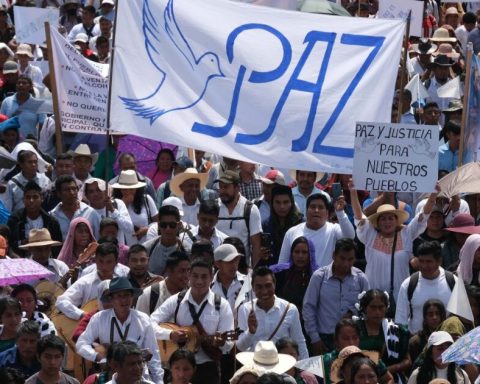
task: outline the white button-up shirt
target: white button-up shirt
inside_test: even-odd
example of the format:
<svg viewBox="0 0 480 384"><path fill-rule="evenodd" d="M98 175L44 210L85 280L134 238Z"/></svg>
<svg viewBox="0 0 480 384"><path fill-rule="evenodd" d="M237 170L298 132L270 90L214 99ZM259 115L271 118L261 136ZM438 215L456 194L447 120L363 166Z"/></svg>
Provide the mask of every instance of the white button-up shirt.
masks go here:
<svg viewBox="0 0 480 384"><path fill-rule="evenodd" d="M282 338L287 337L293 339L298 343L299 351L299 360L308 358L308 352L304 336L302 330L299 313L295 305L291 303L284 319L282 320L285 311L289 302L275 296L275 301L273 307L266 312L257 306L257 299L253 300L257 322L257 328L255 334L251 334L248 329L248 317L251 311L252 306L250 302L246 302L238 309L238 325L240 329L244 331L240 336L236 344L240 351L253 351L258 341L263 340L271 340L275 342ZM269 339L279 324L281 321L281 324L274 336Z"/></svg>
<svg viewBox="0 0 480 384"><path fill-rule="evenodd" d="M76 211L71 219L67 217L61 207L62 203L57 204L57 206L49 212L53 216L59 221L60 226L62 234L63 240L65 240L69 229L71 220L78 217L82 217L86 219L90 222L93 232L96 238L99 238L99 233L101 217L93 208L86 204L80 201L80 208Z"/></svg>
<svg viewBox="0 0 480 384"><path fill-rule="evenodd" d="M238 295L243 285L246 276L242 274L237 271L236 276L228 288L226 293L224 290L221 282L218 281L218 271L215 275L213 281L211 285L211 290L215 293L226 299L229 303L233 312L235 308L235 302Z"/></svg>
<svg viewBox="0 0 480 384"><path fill-rule="evenodd" d="M129 213L127 208L125 204L122 200L118 199L114 199L114 206L117 205L113 212L109 212L108 216L113 219L117 222L119 228L117 238L119 244L126 244L126 234L130 239L131 234L135 232L133 224ZM106 208L96 209L95 210L101 218L107 217Z"/></svg>
<svg viewBox="0 0 480 384"><path fill-rule="evenodd" d="M224 233L220 231L216 228L214 228L212 236L208 239L199 234L199 226L193 226L195 227L190 227L189 231L194 238L196 238L196 241L203 239L209 240L212 244L214 250L219 246L223 244L224 241L228 236ZM192 244L193 246L193 241L189 234L185 231L180 234L180 239L184 248L187 252L191 252Z"/></svg>
<svg viewBox="0 0 480 384"><path fill-rule="evenodd" d="M147 363L152 380L156 383L162 383L163 377L163 370L161 366L159 351L156 341L154 326L147 314L131 309L128 317L123 324L116 318L114 309L108 309L97 312L90 320L85 330L80 336L77 342L76 347L77 353L89 361L95 361L97 353L91 345L95 342L99 342L102 344L110 344L117 342L128 340L134 342L142 349L147 348L152 354L151 360ZM120 336L117 328L114 324L114 320L122 333ZM125 336L125 340L121 339Z"/></svg>
<svg viewBox="0 0 480 384"><path fill-rule="evenodd" d="M7 209L12 212L19 209L24 208L23 198L24 194L23 189L18 186L13 180L15 180L23 187L27 184L28 180L24 177L23 173L20 172L14 176L9 180L7 184L7 188L5 196L4 204ZM40 186L43 190L48 189L50 184L50 180L45 174L37 172L35 176L32 180Z"/></svg>
<svg viewBox="0 0 480 384"><path fill-rule="evenodd" d="M213 335L217 332L226 332L234 329L233 315L229 304L225 299L221 298L219 310L215 309L215 294L210 290L202 302L198 305L191 295L191 289L189 289L180 303L177 314L176 323L180 326L189 326L193 324L193 320L191 316L188 303L192 303L197 313L198 313L204 302L208 301L199 319L205 331L209 335ZM157 324L167 322L175 322L174 317L178 301L178 293L168 299L156 310L152 314L150 319ZM195 355L197 364L201 364L213 360L200 348ZM233 346L233 342L228 341L220 349L226 354ZM162 337L169 338L171 331L163 332Z"/></svg>

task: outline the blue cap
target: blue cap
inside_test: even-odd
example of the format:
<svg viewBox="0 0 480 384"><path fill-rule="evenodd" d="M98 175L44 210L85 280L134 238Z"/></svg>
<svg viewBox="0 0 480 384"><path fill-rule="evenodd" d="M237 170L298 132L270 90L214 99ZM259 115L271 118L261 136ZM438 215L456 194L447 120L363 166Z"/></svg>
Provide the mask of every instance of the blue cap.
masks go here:
<svg viewBox="0 0 480 384"><path fill-rule="evenodd" d="M0 124L0 132L3 132L10 129L14 129L18 130L20 127L18 116L14 116L14 117L8 119L1 123Z"/></svg>

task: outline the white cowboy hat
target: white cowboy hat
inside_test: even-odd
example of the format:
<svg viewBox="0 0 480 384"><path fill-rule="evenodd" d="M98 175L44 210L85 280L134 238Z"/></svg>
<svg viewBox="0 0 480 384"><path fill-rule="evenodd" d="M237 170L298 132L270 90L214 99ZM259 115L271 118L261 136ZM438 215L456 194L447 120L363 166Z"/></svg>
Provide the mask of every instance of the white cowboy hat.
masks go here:
<svg viewBox="0 0 480 384"><path fill-rule="evenodd" d="M40 229L34 229L30 230L28 238L28 244L18 246L21 249L27 249L36 247L49 246L47 245L54 246L61 246L62 244L61 242L52 240L50 232L45 227Z"/></svg>
<svg viewBox="0 0 480 384"><path fill-rule="evenodd" d="M274 343L271 341L259 341L255 347L255 352L241 352L236 355L236 359L244 366L246 366L261 370L265 372L272 372L281 374L289 370L296 362L295 358L286 354L278 353Z"/></svg>
<svg viewBox="0 0 480 384"><path fill-rule="evenodd" d="M98 158L98 153L92 153L89 146L86 144L79 144L77 148L73 151L70 151L73 157L83 156L90 157L92 160L92 165L93 165L97 162Z"/></svg>
<svg viewBox="0 0 480 384"><path fill-rule="evenodd" d="M112 188L123 189L136 189L141 188L146 186L146 182L140 182L138 179L136 172L133 170L124 170L126 171L122 171L119 177L117 182L111 185Z"/></svg>
<svg viewBox="0 0 480 384"><path fill-rule="evenodd" d="M184 172L176 175L171 179L170 184L170 188L174 195L178 197L183 197L183 192L179 187L187 180L192 179L196 179L200 181L200 190L205 189L207 183L208 177L208 173L200 173L194 168L187 168Z"/></svg>

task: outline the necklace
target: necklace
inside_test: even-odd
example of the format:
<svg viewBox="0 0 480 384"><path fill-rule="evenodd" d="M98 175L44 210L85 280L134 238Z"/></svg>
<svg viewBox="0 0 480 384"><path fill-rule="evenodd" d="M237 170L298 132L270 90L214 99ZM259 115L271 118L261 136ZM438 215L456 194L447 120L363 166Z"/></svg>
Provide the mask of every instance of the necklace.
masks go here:
<svg viewBox="0 0 480 384"><path fill-rule="evenodd" d="M382 244L386 246L391 248L393 245L394 237L384 237L384 236L380 234L379 237L380 240Z"/></svg>

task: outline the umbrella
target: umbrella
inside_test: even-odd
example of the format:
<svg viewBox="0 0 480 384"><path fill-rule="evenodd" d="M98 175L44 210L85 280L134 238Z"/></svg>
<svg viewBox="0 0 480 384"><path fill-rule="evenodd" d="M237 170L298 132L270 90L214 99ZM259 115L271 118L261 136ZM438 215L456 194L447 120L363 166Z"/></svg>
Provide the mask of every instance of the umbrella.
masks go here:
<svg viewBox="0 0 480 384"><path fill-rule="evenodd" d="M0 168L4 168L9 169L13 168L16 164L17 162L16 160L4 147L0 146Z"/></svg>
<svg viewBox="0 0 480 384"><path fill-rule="evenodd" d="M19 258L15 259L0 259L0 286L19 284L44 278L51 278L54 274L54 273L33 260L24 258Z"/></svg>
<svg viewBox="0 0 480 384"><path fill-rule="evenodd" d="M332 15L345 16L351 17L350 13L346 9L340 5L327 0L304 0L299 7L299 10L302 12L315 13Z"/></svg>
<svg viewBox="0 0 480 384"><path fill-rule="evenodd" d="M454 343L446 350L442 354L442 359L444 363L450 362L454 362L460 365L471 364L480 364L480 327L477 327L460 338Z"/></svg>
<svg viewBox="0 0 480 384"><path fill-rule="evenodd" d="M154 140L132 135L124 135L119 141L117 149L117 160L121 153L129 152L134 154L136 159L137 169L141 174L145 174L156 166L155 161L158 153L161 149L168 148L172 150L175 155L178 147L172 144L169 144ZM119 170L118 159L114 166L115 173L119 175Z"/></svg>
<svg viewBox="0 0 480 384"><path fill-rule="evenodd" d="M479 193L480 189L480 162L473 162L464 165L443 177L439 182L441 190L440 196L451 197L463 193Z"/></svg>

